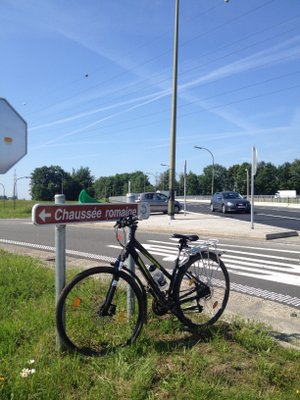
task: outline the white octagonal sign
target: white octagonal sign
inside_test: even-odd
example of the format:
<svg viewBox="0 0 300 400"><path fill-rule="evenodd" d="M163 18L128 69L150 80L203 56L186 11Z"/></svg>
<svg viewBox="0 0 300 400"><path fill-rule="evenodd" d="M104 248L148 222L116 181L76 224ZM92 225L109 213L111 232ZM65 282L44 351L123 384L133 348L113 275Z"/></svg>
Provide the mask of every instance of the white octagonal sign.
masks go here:
<svg viewBox="0 0 300 400"><path fill-rule="evenodd" d="M0 98L0 174L4 174L22 158L27 154L27 124L24 120L8 102L4 98Z"/></svg>

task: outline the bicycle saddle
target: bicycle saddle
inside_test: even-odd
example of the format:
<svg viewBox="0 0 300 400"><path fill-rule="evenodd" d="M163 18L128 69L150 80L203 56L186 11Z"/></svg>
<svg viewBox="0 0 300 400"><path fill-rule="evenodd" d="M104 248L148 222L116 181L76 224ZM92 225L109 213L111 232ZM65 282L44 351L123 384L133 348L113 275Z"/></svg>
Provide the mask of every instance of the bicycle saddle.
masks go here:
<svg viewBox="0 0 300 400"><path fill-rule="evenodd" d="M177 234L173 234L172 238L181 239L185 240L186 241L196 241L200 238L199 237L198 235L189 235Z"/></svg>

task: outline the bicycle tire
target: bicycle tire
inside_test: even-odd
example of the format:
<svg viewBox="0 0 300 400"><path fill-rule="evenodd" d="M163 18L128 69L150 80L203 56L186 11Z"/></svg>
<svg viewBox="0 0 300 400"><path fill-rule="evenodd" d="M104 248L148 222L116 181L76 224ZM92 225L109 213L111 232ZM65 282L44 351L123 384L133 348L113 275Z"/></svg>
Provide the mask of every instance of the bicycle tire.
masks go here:
<svg viewBox="0 0 300 400"><path fill-rule="evenodd" d="M190 329L198 331L216 322L223 313L228 301L230 288L230 282L228 272L223 261L212 252L202 252L192 257L184 264L180 268L174 287L174 293L176 314L180 321Z"/></svg>
<svg viewBox="0 0 300 400"><path fill-rule="evenodd" d="M101 315L101 310L112 282L115 276L115 271L113 267L100 266L85 270L75 276L71 282L63 289L57 303L56 312L56 317L57 331L64 345L68 350L75 351L84 355L91 356L99 356L104 355L116 349L130 344L138 337L143 325L145 312L144 311L145 306L141 290L133 278L123 271L118 271L118 281L109 310L105 315ZM133 309L129 316L128 311L129 303L127 293L128 285L132 290L132 298L135 300Z"/></svg>

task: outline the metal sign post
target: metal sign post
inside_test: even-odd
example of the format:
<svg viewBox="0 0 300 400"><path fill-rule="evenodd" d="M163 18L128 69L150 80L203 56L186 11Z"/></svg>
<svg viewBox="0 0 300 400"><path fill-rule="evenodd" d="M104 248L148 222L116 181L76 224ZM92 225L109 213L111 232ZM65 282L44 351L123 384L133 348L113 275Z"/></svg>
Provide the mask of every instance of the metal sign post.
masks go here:
<svg viewBox="0 0 300 400"><path fill-rule="evenodd" d="M253 146L252 151L252 159L251 178L251 229L254 229L254 178L256 174L257 170L257 151L255 147L256 146Z"/></svg>
<svg viewBox="0 0 300 400"><path fill-rule="evenodd" d="M61 224L55 226L55 277L56 299L56 304L57 304L60 294L63 289L65 285L66 279L66 225ZM60 204L58 205L64 204L65 200L65 196L63 194L55 195L55 204ZM58 334L56 334L56 346L59 351L65 350L64 349L63 343L62 343ZM64 311L63 321L65 325L65 313Z"/></svg>
<svg viewBox="0 0 300 400"><path fill-rule="evenodd" d="M186 217L186 185L187 187L186 183L187 179L186 173L187 163L185 159L184 161L183 172L184 188L184 214Z"/></svg>
<svg viewBox="0 0 300 400"><path fill-rule="evenodd" d="M135 308L135 304L133 292L130 286L131 285L127 285L127 319L129 320L134 313ZM128 260L128 269L134 273L135 268L133 259L131 255L129 255ZM133 197L129 192L127 195L127 203L130 203L132 200L133 202Z"/></svg>

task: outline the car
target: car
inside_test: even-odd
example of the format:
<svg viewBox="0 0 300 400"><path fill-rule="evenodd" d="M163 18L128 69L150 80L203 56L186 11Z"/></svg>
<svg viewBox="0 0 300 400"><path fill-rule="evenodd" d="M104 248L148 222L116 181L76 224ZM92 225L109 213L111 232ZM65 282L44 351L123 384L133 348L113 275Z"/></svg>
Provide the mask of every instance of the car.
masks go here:
<svg viewBox="0 0 300 400"><path fill-rule="evenodd" d="M211 200L210 207L212 212L218 210L225 214L225 213L229 212L233 212L242 211L246 213L250 213L251 209L251 205L249 201L243 197L240 193L233 191L226 191L222 192L216 192L213 196Z"/></svg>
<svg viewBox="0 0 300 400"><path fill-rule="evenodd" d="M158 192L144 192L146 193L140 193L137 198L135 202L145 202L149 203L150 207L150 212L160 212L167 213L168 211L168 201L169 197L162 193ZM174 213L179 213L182 209L182 204L175 200L174 203Z"/></svg>

